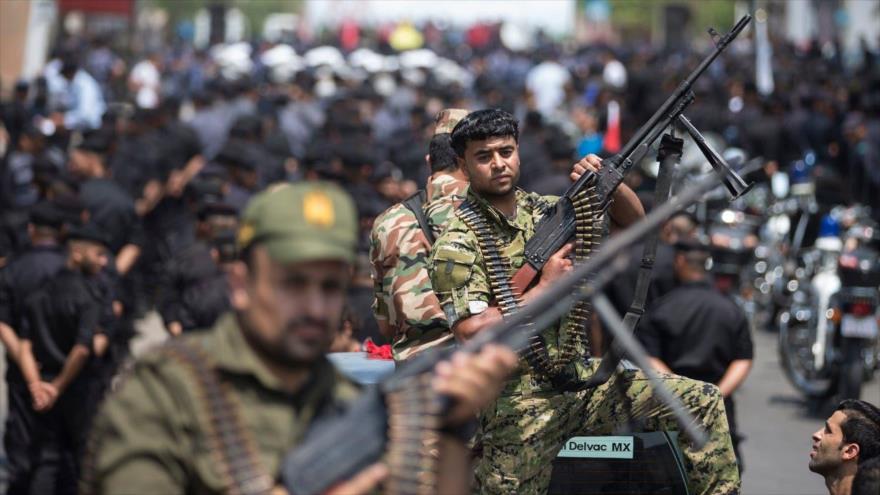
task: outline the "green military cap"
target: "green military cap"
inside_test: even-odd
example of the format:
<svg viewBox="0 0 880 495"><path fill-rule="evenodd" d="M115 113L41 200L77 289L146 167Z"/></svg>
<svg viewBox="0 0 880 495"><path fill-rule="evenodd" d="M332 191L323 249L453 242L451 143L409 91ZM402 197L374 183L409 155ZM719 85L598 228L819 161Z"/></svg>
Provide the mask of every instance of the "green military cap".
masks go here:
<svg viewBox="0 0 880 495"><path fill-rule="evenodd" d="M315 260L335 260L354 261L357 241L357 216L354 204L349 195L336 185L326 182L315 181L292 184L278 184L253 197L243 212L236 241L239 252L256 242L266 246L270 256L277 261L285 263Z"/></svg>
<svg viewBox="0 0 880 495"><path fill-rule="evenodd" d="M450 108L452 109L445 109L438 113L435 122L435 128L434 135L445 133L451 133L456 124L470 113L464 109Z"/></svg>

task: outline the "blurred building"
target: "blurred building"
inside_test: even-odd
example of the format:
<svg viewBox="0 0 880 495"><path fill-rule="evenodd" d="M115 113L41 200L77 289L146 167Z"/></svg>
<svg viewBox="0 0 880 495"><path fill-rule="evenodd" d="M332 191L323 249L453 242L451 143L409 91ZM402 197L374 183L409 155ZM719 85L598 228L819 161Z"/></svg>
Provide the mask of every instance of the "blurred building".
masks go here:
<svg viewBox="0 0 880 495"><path fill-rule="evenodd" d="M817 40L823 50L842 50L845 62L858 63L862 45L873 50L880 48L880 0L521 0L512 5L501 2L438 0L407 2L392 0L256 0L1 0L0 5L0 90L8 91L18 78L31 79L40 72L61 33L91 39L100 34L112 40L121 54L133 54L160 47L176 36L201 48L216 43L253 40L265 36L277 40L325 28L338 29L344 26L392 24L410 21L417 30L430 19L437 26L467 27L477 22L501 22L516 28L512 33L522 37L517 30L541 30L557 37L574 37L581 42L643 39L672 48L687 44L695 37L705 43L705 27L714 26L720 31L727 29L742 13L764 11L770 38L785 39L804 46Z"/></svg>
<svg viewBox="0 0 880 495"><path fill-rule="evenodd" d="M0 4L0 34L4 42L0 45L0 89L7 90L19 79L31 80L41 72L60 33L83 36L90 38L101 35L111 35L128 43L130 30L136 12L137 0L2 0Z"/></svg>

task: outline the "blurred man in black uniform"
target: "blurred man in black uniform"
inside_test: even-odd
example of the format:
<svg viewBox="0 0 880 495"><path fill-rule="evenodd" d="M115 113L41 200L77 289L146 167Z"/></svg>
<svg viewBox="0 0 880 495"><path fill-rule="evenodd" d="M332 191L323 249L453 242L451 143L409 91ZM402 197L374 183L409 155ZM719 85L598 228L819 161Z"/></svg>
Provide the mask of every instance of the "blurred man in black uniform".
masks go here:
<svg viewBox="0 0 880 495"><path fill-rule="evenodd" d="M718 385L724 400L731 433L740 467L743 463L738 447L740 439L736 429L733 394L746 378L752 365L753 345L746 315L735 303L712 287L705 266L709 256L709 247L696 239L680 241L676 244L673 264L675 276L680 285L656 301L639 324L636 335L651 358L651 362L658 371L672 373Z"/></svg>
<svg viewBox="0 0 880 495"><path fill-rule="evenodd" d="M215 160L217 164L224 168L229 180L223 202L235 207L237 211L241 212L249 200L259 189L259 179L258 164L259 158L255 145L234 139L228 141L221 150Z"/></svg>
<svg viewBox="0 0 880 495"><path fill-rule="evenodd" d="M114 136L106 130L86 132L83 139L71 152L68 166L70 171L77 179L81 180L80 197L90 214L90 219L100 231L106 233L110 252L115 259L112 267L122 276L128 273L140 255L142 240L141 224L136 212L133 198L117 183L110 178L106 161L107 154L111 151Z"/></svg>
<svg viewBox="0 0 880 495"><path fill-rule="evenodd" d="M233 240L235 236L223 234L233 234L237 227L237 212L234 207L221 203L207 202L198 208L197 241L177 252L166 264L163 271L163 278L159 310L168 331L173 336L189 330L210 328L219 316L229 308L228 287L225 274L221 267L223 248L217 244L227 238Z"/></svg>
<svg viewBox="0 0 880 495"><path fill-rule="evenodd" d="M14 257L0 272L0 336L7 353L6 381L9 399L9 411L5 427L5 446L9 462L8 470L10 481L26 478L32 467L33 458L26 454L30 445L30 440L37 429L37 415L32 406L33 395L41 392L39 384L26 381L19 368L21 337L25 332L25 301L47 281L52 278L64 267L65 259L64 251L59 244L59 237L62 226L62 215L51 203L43 202L31 209L28 230L32 246L25 252ZM11 493L17 493L13 484Z"/></svg>
<svg viewBox="0 0 880 495"><path fill-rule="evenodd" d="M671 217L663 226L660 231L651 278L651 283L648 290L645 307L649 308L655 301L675 288L679 283L675 275L673 265L675 254L674 244L682 240L693 238L696 231L697 223L694 217L689 213L682 211ZM637 243L630 248L629 255L630 259L627 269L608 284L608 297L622 315L629 309L634 297L644 249L644 243Z"/></svg>
<svg viewBox="0 0 880 495"><path fill-rule="evenodd" d="M107 347L107 339L100 327L102 313L101 296L96 293L94 279L107 264L107 241L94 224L71 229L67 242L68 252L62 268L26 301L19 357L20 368L31 394L31 410L11 410L10 424L28 424L31 428L17 428L7 431L5 445L11 464L17 468L11 474L10 493L58 493L75 492L78 466L95 400L93 381L88 365L92 355L102 355Z"/></svg>
<svg viewBox="0 0 880 495"><path fill-rule="evenodd" d="M0 273L0 337L13 363L18 363L19 338L23 325L23 313L24 303L30 295L56 274L64 265L64 254L59 242L63 221L63 212L59 211L57 206L49 202L40 202L32 208L27 229L30 241L30 248L20 255L13 257ZM10 366L9 371L15 373L18 369Z"/></svg>

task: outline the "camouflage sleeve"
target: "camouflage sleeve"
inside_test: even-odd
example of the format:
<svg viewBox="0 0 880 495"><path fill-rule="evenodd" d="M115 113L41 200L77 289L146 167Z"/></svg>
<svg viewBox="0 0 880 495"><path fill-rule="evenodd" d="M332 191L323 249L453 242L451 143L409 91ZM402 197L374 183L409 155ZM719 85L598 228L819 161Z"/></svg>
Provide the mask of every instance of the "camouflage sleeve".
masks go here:
<svg viewBox="0 0 880 495"><path fill-rule="evenodd" d="M374 317L379 321L387 321L389 317L389 308L390 294L385 285L385 270L386 262L384 258L380 236L383 227L382 222L384 215L377 217L370 235L370 243L369 252L371 275L374 291L374 297L372 305Z"/></svg>
<svg viewBox="0 0 880 495"><path fill-rule="evenodd" d="M409 325L439 317L436 303L430 304L426 297L431 291L426 268L430 246L413 213L403 205L396 205L377 218L371 236L371 263L374 279L374 310L378 321L386 320L390 332L395 335L406 331Z"/></svg>
<svg viewBox="0 0 880 495"><path fill-rule="evenodd" d="M449 223L456 208L455 198L451 197L443 197L430 202L425 207L425 212L429 225L437 239L441 236Z"/></svg>
<svg viewBox="0 0 880 495"><path fill-rule="evenodd" d="M468 231L459 229L454 220L445 233L435 242L432 252L430 267L432 285L451 329L458 320L480 313L487 308L491 293L487 275L475 237Z"/></svg>

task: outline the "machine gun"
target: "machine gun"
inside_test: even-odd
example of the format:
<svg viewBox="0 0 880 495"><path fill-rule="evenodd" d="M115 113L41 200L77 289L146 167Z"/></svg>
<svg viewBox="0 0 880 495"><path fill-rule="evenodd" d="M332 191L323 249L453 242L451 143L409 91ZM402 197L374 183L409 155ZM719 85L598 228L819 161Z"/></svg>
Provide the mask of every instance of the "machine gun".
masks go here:
<svg viewBox="0 0 880 495"><path fill-rule="evenodd" d="M573 270L539 297L499 324L480 332L471 340L456 350L448 349L427 352L406 363L376 386L369 388L346 410L317 421L306 434L302 443L288 454L282 466L282 481L289 492L299 495L318 495L339 482L349 478L383 457L389 448L389 398L409 385L414 378L429 376L438 362L449 358L453 352L477 352L489 343L501 344L518 351L527 345L530 338L567 312L575 302L596 296L599 289L627 266L626 247L643 238L676 212L701 199L705 193L719 184L716 175L675 196L625 231L611 239L589 260L575 266ZM681 428L698 448L705 443L706 435L687 414L681 405L662 385L647 365L649 359L638 342L621 330L622 325L610 326L621 345L635 363L643 365L657 395L675 414ZM452 406L448 398L439 397L433 409L441 415ZM608 318L604 298L598 298L600 314ZM418 490L396 490L405 493ZM419 418L406 418L417 423Z"/></svg>
<svg viewBox="0 0 880 495"><path fill-rule="evenodd" d="M627 172L647 154L651 146L667 127L676 122L690 103L694 101L693 85L708 67L740 33L750 22L752 16L744 15L726 35L720 36L711 28L709 32L715 42L715 48L677 88L674 92L624 146L618 154L604 160L602 169L598 173L586 172L564 194L536 226L535 234L525 245L525 262L512 278L513 289L519 297L528 287L550 257L572 238L576 228L574 200L592 184L596 185L600 200L599 206L604 212L610 204L612 194L623 180ZM731 170L723 172L725 184L738 197L749 189L740 178L731 179Z"/></svg>

